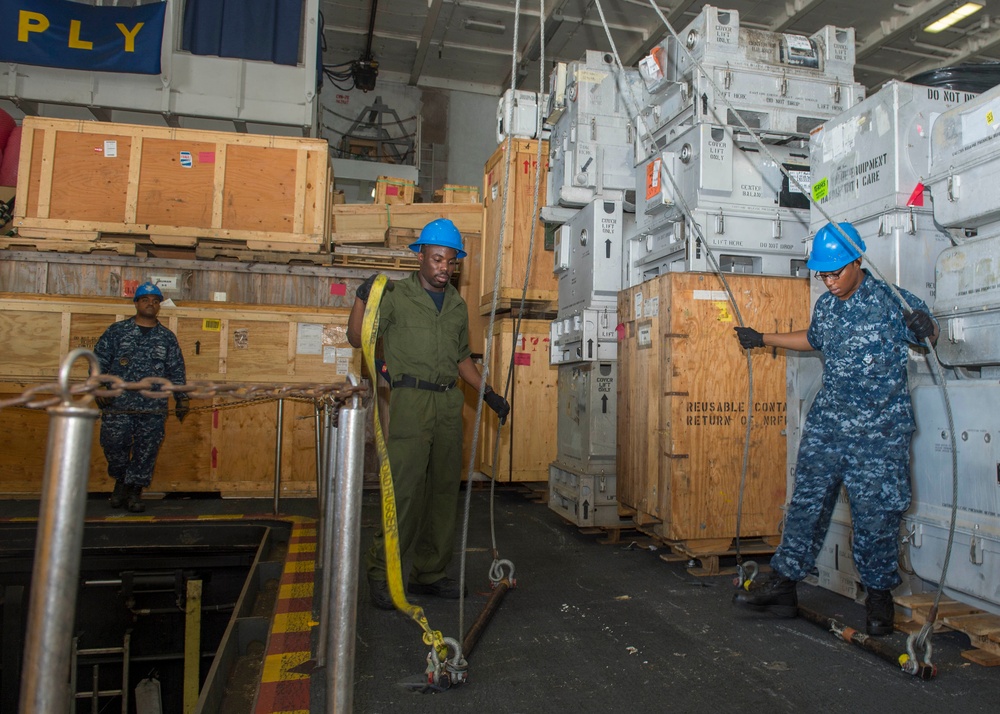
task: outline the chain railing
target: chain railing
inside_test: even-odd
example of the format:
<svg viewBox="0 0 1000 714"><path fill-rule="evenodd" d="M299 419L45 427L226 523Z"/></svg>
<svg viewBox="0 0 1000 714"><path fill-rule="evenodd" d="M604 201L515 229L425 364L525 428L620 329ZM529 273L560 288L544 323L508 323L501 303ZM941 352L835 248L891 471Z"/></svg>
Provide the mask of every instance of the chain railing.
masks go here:
<svg viewBox="0 0 1000 714"><path fill-rule="evenodd" d="M148 377L136 382L126 382L118 376L99 374L69 385L68 392L70 396L88 395L101 399L119 397L126 391L137 392L148 398L165 399L172 395L180 394L192 399L210 399L221 396L244 402L271 399L300 399L318 402L329 401L344 402L354 395L366 392L366 386L347 383L306 383L291 385L243 383L218 383L206 381L195 381L184 384L175 384L162 377ZM52 382L29 387L19 396L0 400L0 409L11 407L24 407L34 409L43 409L61 404L65 390L58 382Z"/></svg>

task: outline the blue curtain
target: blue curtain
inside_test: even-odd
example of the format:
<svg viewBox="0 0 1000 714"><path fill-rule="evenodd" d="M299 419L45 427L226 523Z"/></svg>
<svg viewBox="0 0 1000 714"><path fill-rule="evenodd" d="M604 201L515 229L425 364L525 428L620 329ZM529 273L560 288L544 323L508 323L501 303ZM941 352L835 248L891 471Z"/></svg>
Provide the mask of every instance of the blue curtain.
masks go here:
<svg viewBox="0 0 1000 714"><path fill-rule="evenodd" d="M197 54L265 61L287 65L298 65L304 0L186 0L183 22L182 49Z"/></svg>

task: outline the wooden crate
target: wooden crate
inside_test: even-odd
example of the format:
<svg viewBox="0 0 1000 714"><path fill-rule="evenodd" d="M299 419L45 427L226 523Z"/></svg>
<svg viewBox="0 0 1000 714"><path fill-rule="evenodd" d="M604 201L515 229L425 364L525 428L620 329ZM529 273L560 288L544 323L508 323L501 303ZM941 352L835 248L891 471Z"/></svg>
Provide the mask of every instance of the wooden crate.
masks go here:
<svg viewBox="0 0 1000 714"><path fill-rule="evenodd" d="M498 306L508 310L520 301L524 287L525 276L529 269L528 256L532 225L535 225L529 281L526 299L534 303L553 303L558 300L558 281L553 271L553 253L544 249L544 227L537 214L532 216L537 155L537 141L514 139L511 147L509 177L511 197L508 203L504 231L501 274L498 290ZM507 187L503 186L505 170L504 160L505 144L501 144L485 164L483 186L484 202L480 310L488 314L492 303L495 284L496 257ZM546 171L543 165L538 196L539 212L546 199ZM542 162L547 160L548 143L543 141Z"/></svg>
<svg viewBox="0 0 1000 714"><path fill-rule="evenodd" d="M463 204L480 204L479 188L475 186L467 186L461 185L445 184L442 189L434 192L434 202L450 204L454 203Z"/></svg>
<svg viewBox="0 0 1000 714"><path fill-rule="evenodd" d="M347 310L237 305L226 303L188 303L172 308L163 308L159 317L177 336L184 354L189 381L204 380L220 383L307 384L344 382L344 372L360 373L360 354L346 343ZM211 400L192 400L193 411L183 424L168 418L166 437L156 469L153 490L186 491L218 491L226 495L267 495L273 492L276 401L248 404L223 395ZM92 347L111 322L135 314L130 302L112 299L11 295L0 293L0 338L8 347L0 367L0 398L20 394L27 385L54 381L61 359L74 347ZM48 416L42 411L10 408L0 411L0 494L40 493ZM315 494L315 437L312 403L285 399L283 428L282 494ZM111 485L95 431L89 490L108 491ZM72 374L82 378L86 363L78 361Z"/></svg>
<svg viewBox="0 0 1000 714"><path fill-rule="evenodd" d="M244 242L250 248L313 252L324 250L329 234L329 213L332 200L328 143L320 139L269 136L27 117L24 121L14 224L25 237L77 239L102 233L144 234L159 245L195 245L200 237Z"/></svg>
<svg viewBox="0 0 1000 714"><path fill-rule="evenodd" d="M479 233L482 229L483 206L476 204L424 204L402 205L369 205L348 204L332 206L332 230L331 241L334 245L361 243L384 244L388 229L409 229L418 231L430 222L438 218L450 218L462 234Z"/></svg>
<svg viewBox="0 0 1000 714"><path fill-rule="evenodd" d="M483 428L480 436L481 472L501 482L544 482L548 481L549 465L557 455L557 366L549 364L549 320L521 320L520 334L514 339L515 318L502 318L495 321L488 381L499 394L504 392L513 347L516 341L516 350L513 354L513 380L508 395L512 405L511 415L500 433L499 445L494 444L498 418L488 407L483 411ZM495 474L493 467L495 446L499 454Z"/></svg>
<svg viewBox="0 0 1000 714"><path fill-rule="evenodd" d="M414 203L416 183L408 180L386 176L378 176L376 183L375 204L388 205L408 205Z"/></svg>
<svg viewBox="0 0 1000 714"><path fill-rule="evenodd" d="M489 320L488 315L483 315L477 307L480 296L481 266L482 256L482 234L468 234L463 236L463 242L467 255L459 263L460 268L457 285L460 294L467 303L469 318L468 332L470 349L474 355L484 355Z"/></svg>
<svg viewBox="0 0 1000 714"><path fill-rule="evenodd" d="M666 540L687 542L690 547L725 553L734 534L746 430L747 370L745 351L740 348L732 328L738 324L722 284L715 275L674 272L619 292L618 313L625 332L619 347L619 376L617 441L618 493L619 503L636 511L634 518L639 525L650 524L655 534ZM764 537L778 534L786 488L786 402L785 351L763 348L753 353L754 418L748 474L744 493L741 528L741 537ZM802 279L731 275L727 277L746 325L770 331L805 329L809 322L808 281Z"/></svg>

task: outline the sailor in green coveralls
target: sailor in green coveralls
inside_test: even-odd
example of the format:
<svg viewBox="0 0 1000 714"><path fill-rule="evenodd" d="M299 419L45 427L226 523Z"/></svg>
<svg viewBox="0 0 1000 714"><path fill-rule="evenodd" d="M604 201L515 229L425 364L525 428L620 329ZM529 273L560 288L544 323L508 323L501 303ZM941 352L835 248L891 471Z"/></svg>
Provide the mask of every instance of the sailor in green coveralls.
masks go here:
<svg viewBox="0 0 1000 714"><path fill-rule="evenodd" d="M462 391L455 388L459 377L478 390L483 378L470 357L467 305L450 281L458 259L465 257L460 232L450 220L438 219L426 225L410 249L418 253L419 269L408 278L395 283L392 290L383 293L379 316L379 336L383 342L385 365L391 384L387 449L394 482L401 558L412 556L412 568L407 587L409 593L459 598L459 583L445 574L453 553L462 463ZM379 609L394 610L387 583L383 533L380 528L365 559L372 602ZM364 310L375 275L359 286L348 324L348 341L355 347L360 347ZM484 398L503 423L511 408L505 399L486 385Z"/></svg>

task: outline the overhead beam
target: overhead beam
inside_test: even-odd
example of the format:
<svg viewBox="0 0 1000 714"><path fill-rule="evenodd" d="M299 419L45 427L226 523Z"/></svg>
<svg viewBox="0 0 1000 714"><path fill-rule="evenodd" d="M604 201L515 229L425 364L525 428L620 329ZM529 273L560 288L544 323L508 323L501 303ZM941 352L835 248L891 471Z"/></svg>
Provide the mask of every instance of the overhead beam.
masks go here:
<svg viewBox="0 0 1000 714"><path fill-rule="evenodd" d="M949 48L949 51L954 53L950 58L934 61L929 61L908 70L908 74L911 76L947 65L957 65L977 56L982 55L1000 46L1000 28L987 32L979 33L957 46Z"/></svg>
<svg viewBox="0 0 1000 714"><path fill-rule="evenodd" d="M431 0L418 44L414 64L409 77L409 86L416 86L420 78L438 19L444 0Z"/></svg>
<svg viewBox="0 0 1000 714"><path fill-rule="evenodd" d="M894 12L880 22L876 29L857 41L856 50L856 59L860 60L876 52L889 42L918 26L931 15L948 6L953 5L953 0L922 0L911 6L905 6L898 4L893 5Z"/></svg>
<svg viewBox="0 0 1000 714"><path fill-rule="evenodd" d="M541 54L541 33L544 28L546 48L562 24L562 13L565 7L569 4L569 0L562 0L559 4L553 3L545 18L540 18L537 24L524 44L520 60L517 66L518 74L522 73L529 62L537 61ZM500 85L502 92L514 82L512 72L508 72ZM519 86L521 79L519 76L513 86Z"/></svg>
<svg viewBox="0 0 1000 714"><path fill-rule="evenodd" d="M622 53L622 61L624 66L629 67L634 66L644 57L668 34L667 28L663 26L658 16L653 14L649 36L644 38L639 44L630 50ZM673 8L668 12L661 8L671 26L677 31L684 28L677 28L678 22L695 2L695 0L681 0L673 4Z"/></svg>
<svg viewBox="0 0 1000 714"><path fill-rule="evenodd" d="M784 4L784 9L775 20L772 21L768 27L769 30L775 32L782 32L792 25L800 18L818 6L824 0L787 0Z"/></svg>

